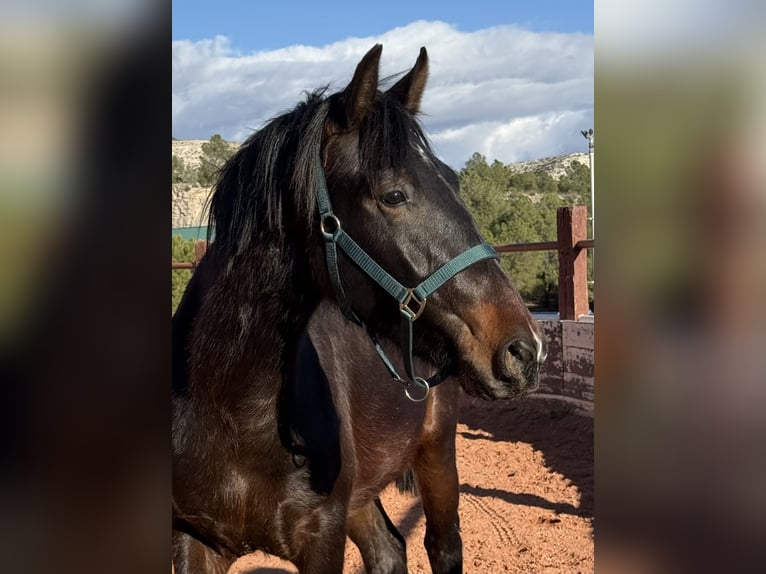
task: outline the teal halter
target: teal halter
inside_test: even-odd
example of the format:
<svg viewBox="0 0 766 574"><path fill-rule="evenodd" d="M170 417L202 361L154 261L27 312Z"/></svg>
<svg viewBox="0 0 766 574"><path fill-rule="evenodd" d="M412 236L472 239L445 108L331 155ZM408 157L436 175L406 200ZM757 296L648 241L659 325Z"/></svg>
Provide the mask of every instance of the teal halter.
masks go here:
<svg viewBox="0 0 766 574"><path fill-rule="evenodd" d="M419 402L426 399L432 387L441 382L440 378L430 381L415 375L413 356L413 323L422 314L427 302L427 298L447 281L474 263L486 259L497 259L498 255L490 244L484 243L475 246L463 252L439 268L414 288L405 287L375 262L342 228L340 220L333 212L320 161L316 184L317 199L320 217L320 229L325 240L325 249L328 272L341 310L348 319L361 326L365 326L351 308L342 285L338 266L337 247L341 248L354 263L395 299L399 302L402 338L402 348L408 380L401 377L384 351L375 334L366 329L377 351L393 380L404 384L406 396L412 401ZM423 396L418 398L409 393L412 383L425 390Z"/></svg>

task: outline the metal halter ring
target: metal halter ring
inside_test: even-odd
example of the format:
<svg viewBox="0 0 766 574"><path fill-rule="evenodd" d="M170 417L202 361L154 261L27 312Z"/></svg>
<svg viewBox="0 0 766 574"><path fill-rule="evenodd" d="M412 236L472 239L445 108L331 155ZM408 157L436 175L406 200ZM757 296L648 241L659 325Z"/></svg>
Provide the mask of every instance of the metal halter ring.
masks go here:
<svg viewBox="0 0 766 574"><path fill-rule="evenodd" d="M323 235L328 238L334 238L337 233L341 230L341 224L338 218L334 214L330 213L322 217L320 221L320 229ZM331 230L328 230L326 223L331 221Z"/></svg>
<svg viewBox="0 0 766 574"><path fill-rule="evenodd" d="M421 402L425 400L429 395L430 391L430 387L427 381L420 377L415 377L414 380L415 386L417 386L425 389L425 392L423 396L419 398L415 398L409 393L411 384L407 383L405 387L405 394L410 401L415 402Z"/></svg>

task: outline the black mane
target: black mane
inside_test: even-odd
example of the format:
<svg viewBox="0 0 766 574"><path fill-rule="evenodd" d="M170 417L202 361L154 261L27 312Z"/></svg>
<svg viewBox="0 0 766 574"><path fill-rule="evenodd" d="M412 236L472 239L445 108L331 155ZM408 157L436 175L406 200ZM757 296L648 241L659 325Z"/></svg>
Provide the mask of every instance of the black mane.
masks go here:
<svg viewBox="0 0 766 574"><path fill-rule="evenodd" d="M343 105L343 91L326 97L324 88L311 93L291 111L275 118L245 141L236 153L221 170L211 202L208 230L208 241L215 232L216 252L232 256L242 253L265 238L284 240L286 221L290 218L302 219L308 235L316 220L315 183L320 166L316 159L320 157L326 119L340 115ZM413 151L418 148L431 157L432 150L418 120L395 99L379 92L373 109L359 127L359 153L357 169L361 177L372 184L384 170L407 164Z"/></svg>

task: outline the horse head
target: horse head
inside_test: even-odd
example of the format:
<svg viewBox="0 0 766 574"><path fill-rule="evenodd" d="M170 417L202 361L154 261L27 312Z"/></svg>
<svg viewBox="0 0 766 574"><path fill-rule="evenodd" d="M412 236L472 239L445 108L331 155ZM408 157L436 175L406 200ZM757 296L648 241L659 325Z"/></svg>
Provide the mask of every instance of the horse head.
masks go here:
<svg viewBox="0 0 766 574"><path fill-rule="evenodd" d="M326 183L328 198L324 213L321 199L312 252L314 273L325 297L333 297L372 332L397 338L403 313L411 313L412 349L438 368L453 370L468 393L493 399L517 396L537 389L540 366L546 355L546 346L540 328L482 236L460 196L458 175L434 155L417 118L428 75L428 55L423 47L413 68L384 92L379 89L378 71L382 47L377 44L361 59L347 88L330 96L322 131L320 188ZM384 275L408 289L407 297L413 298L413 288L433 281L434 271L455 265L462 268L447 277L433 291L402 304L403 292L380 285L386 282L370 273L370 267L378 266ZM339 229L366 254L367 259L353 258L356 248L330 245ZM328 270L326 249L331 248L338 268Z"/></svg>

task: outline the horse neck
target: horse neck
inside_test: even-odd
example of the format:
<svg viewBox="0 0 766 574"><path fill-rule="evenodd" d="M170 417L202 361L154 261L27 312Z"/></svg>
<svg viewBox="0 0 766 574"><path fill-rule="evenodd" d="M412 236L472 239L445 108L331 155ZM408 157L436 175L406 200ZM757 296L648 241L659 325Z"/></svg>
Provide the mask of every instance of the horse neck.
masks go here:
<svg viewBox="0 0 766 574"><path fill-rule="evenodd" d="M286 377L290 376L298 340L306 328L311 315L319 303L318 289L314 288L310 269L301 246L268 242L257 246L234 258L216 257L219 270L211 280L195 331L196 379L201 382L206 394L213 393L211 398L228 402L247 396L251 397L256 388L259 400L277 398Z"/></svg>

